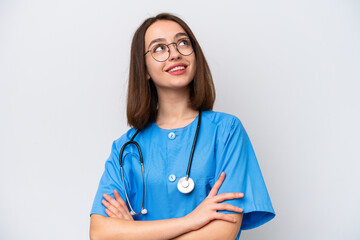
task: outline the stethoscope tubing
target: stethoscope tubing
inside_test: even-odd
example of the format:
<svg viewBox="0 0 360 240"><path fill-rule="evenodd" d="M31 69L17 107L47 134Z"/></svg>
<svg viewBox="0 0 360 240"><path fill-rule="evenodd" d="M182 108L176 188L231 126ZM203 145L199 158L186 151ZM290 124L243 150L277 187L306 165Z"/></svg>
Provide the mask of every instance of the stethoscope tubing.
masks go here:
<svg viewBox="0 0 360 240"><path fill-rule="evenodd" d="M187 181L190 175L190 173L192 162L194 152L197 140L200 127L201 119L201 111L199 111L199 117L197 126L195 136L194 138L192 147L190 155L189 160L188 166L186 174L186 179Z"/></svg>
<svg viewBox="0 0 360 240"><path fill-rule="evenodd" d="M131 215L140 215L145 209L144 210L145 191L144 171L143 157L142 154L141 149L138 143L133 140L138 133L139 133L140 129L138 129L129 142L125 143L122 147L120 152L119 159L121 174L122 180L124 187L125 196L131 211ZM137 148L139 153L141 168L142 173L143 189L143 194L141 211L138 213L135 212L132 207L129 200L126 189L124 180L123 167L123 163L122 158L123 152L126 146L130 144L134 144Z"/></svg>
<svg viewBox="0 0 360 240"><path fill-rule="evenodd" d="M145 193L145 188L144 167L143 158L140 146L139 145L134 139L136 136L140 131L140 129L139 128L133 136L132 136L131 140L125 143L122 147L120 151L119 158L120 168L121 172L121 176L124 187L125 196L131 211L131 215L135 215L146 214L148 210L144 209ZM143 194L141 211L138 213L135 212L132 207L129 199L127 193L124 179L123 166L123 160L122 158L125 147L130 144L134 144L137 147L140 159L141 169L142 173L143 189ZM201 111L199 111L199 117L195 134L190 155L186 175L186 177L181 178L178 183L178 187L179 191L185 194L189 193L193 190L195 185L193 180L189 177L195 148L197 140L200 127L201 119ZM185 186L181 184L180 185L180 181L185 181ZM191 187L187 188L189 185L189 181L191 186Z"/></svg>

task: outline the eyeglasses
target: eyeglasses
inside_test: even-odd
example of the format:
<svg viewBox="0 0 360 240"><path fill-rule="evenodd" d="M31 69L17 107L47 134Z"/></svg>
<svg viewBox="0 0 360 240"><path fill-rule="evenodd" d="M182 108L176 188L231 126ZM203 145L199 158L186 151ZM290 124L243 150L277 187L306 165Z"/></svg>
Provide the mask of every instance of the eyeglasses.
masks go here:
<svg viewBox="0 0 360 240"><path fill-rule="evenodd" d="M181 38L183 39L179 39L176 43L174 42L168 44L160 43L155 45L144 54L144 56L148 53L150 52L155 61L162 62L166 61L169 57L170 55L170 49L169 47L171 44L175 44L175 47L178 52L183 56L187 56L193 53L193 48L191 42L189 38Z"/></svg>

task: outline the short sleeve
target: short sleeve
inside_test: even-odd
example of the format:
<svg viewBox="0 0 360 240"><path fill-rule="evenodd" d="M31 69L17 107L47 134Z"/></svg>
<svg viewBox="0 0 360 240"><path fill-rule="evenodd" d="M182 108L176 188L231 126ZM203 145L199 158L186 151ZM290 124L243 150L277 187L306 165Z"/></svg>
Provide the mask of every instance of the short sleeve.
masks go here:
<svg viewBox="0 0 360 240"><path fill-rule="evenodd" d="M248 136L243 126L238 118L234 117L232 120L222 126L222 131L218 142L216 170L216 181L222 172L226 173L225 179L219 190L218 194L229 192L240 192L244 193L244 198L223 201L232 205L243 208L244 212L241 228L243 230L257 227L271 220L275 215L267 189L258 163L252 146ZM220 211L226 213L233 213L235 212Z"/></svg>
<svg viewBox="0 0 360 240"><path fill-rule="evenodd" d="M114 141L112 145L111 153L105 164L105 169L101 178L93 204L90 215L93 214L97 214L102 215L107 217L108 216L105 212L106 207L102 203L103 198L103 194L106 193L114 198L113 192L116 188L122 198L125 199L125 197L123 189L123 185L121 181L120 175L119 152L116 146L116 141Z"/></svg>

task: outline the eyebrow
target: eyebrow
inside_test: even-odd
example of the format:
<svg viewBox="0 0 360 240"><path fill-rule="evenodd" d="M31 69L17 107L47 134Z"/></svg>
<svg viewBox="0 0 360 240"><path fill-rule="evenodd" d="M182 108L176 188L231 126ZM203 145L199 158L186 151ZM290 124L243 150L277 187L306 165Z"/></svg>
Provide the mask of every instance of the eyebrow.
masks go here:
<svg viewBox="0 0 360 240"><path fill-rule="evenodd" d="M158 42L162 42L166 40L167 39L162 38L158 38L153 40L152 40L148 46L148 50L149 49L151 45ZM174 39L178 38L182 36L184 36L188 37L188 36L187 34L183 32L181 32L177 33L174 37Z"/></svg>

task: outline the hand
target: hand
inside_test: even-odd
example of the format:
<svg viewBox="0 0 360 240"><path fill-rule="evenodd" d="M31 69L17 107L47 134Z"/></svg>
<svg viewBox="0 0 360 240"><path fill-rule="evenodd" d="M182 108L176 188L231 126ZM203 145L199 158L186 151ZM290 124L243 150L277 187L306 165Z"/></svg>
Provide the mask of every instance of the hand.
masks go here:
<svg viewBox="0 0 360 240"><path fill-rule="evenodd" d="M133 221L133 218L128 209L125 202L123 200L117 191L118 190L114 190L114 195L116 199L116 200L111 197L111 196L105 193L103 196L106 200L102 200L103 205L106 207L105 211L108 216L109 214L109 217L113 217L126 220L130 220Z"/></svg>
<svg viewBox="0 0 360 240"><path fill-rule="evenodd" d="M212 188L209 194L199 206L190 213L184 217L191 225L193 230L197 230L201 228L206 225L213 220L222 220L234 223L237 220L227 214L216 212L219 210L224 210L242 213L244 209L225 203L219 203L227 200L241 198L245 195L242 193L224 193L217 195L219 189L223 182L226 174L222 172L219 178Z"/></svg>

